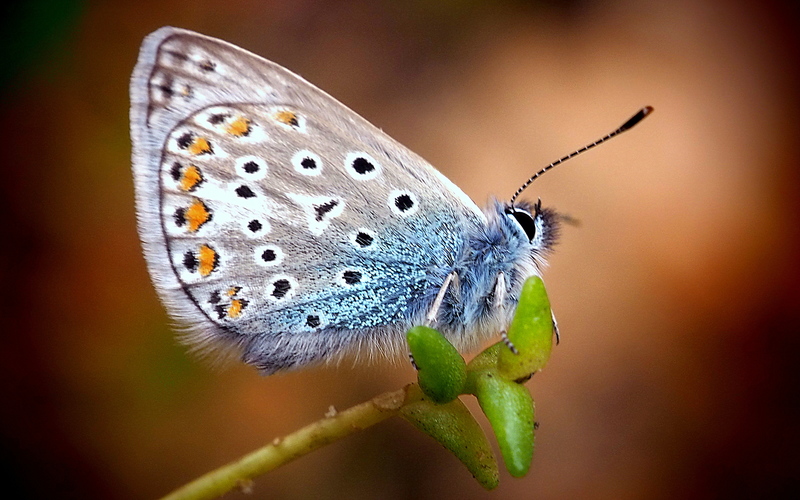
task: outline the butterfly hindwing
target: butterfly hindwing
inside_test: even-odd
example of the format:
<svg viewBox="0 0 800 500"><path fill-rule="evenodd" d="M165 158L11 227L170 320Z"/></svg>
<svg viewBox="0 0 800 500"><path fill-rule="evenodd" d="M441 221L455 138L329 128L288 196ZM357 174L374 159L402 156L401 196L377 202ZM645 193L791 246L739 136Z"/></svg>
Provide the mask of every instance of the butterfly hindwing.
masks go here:
<svg viewBox="0 0 800 500"><path fill-rule="evenodd" d="M245 359L269 372L335 356L352 346L379 349L395 344L398 332L420 318L462 248L464 226L477 227L484 216L463 193L424 161L317 88L275 64L229 44L186 31L166 27L146 39L132 83L132 130L140 228L152 274L171 312L192 327L189 339L202 345L228 344L244 350Z"/></svg>

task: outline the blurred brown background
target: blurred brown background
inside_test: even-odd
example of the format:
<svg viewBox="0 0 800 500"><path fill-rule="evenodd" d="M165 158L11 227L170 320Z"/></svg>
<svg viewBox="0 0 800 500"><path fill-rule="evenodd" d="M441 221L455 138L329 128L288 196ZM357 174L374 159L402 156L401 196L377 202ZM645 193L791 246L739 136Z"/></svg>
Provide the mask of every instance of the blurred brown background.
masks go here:
<svg viewBox="0 0 800 500"><path fill-rule="evenodd" d="M646 0L535 2L456 0L442 2L210 1L73 2L40 0L4 7L0 72L0 135L3 149L0 209L3 221L0 443L8 491L20 486L24 497L152 498L322 416L330 404L342 409L414 379L408 364L329 368L265 378L243 365L217 371L192 358L175 340L148 278L136 235L128 127L128 80L143 36L162 25L180 26L225 39L281 63L318 85L433 163L481 205L490 195L507 197L536 169L613 129L644 104L657 111L633 131L546 175L526 193L579 219L580 227L567 227L545 277L563 336L547 369L530 383L540 423L533 469L524 480L503 475L495 493L484 492L452 456L404 422L394 419L301 459L255 482L255 498L638 498L781 497L800 492L800 406L798 354L800 339L798 196L798 9L793 2Z"/></svg>

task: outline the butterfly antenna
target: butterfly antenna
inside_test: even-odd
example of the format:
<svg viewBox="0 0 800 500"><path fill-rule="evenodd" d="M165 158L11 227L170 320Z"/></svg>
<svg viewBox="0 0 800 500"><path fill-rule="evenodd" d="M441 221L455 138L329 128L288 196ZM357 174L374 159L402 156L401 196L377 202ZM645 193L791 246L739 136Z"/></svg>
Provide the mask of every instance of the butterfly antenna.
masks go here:
<svg viewBox="0 0 800 500"><path fill-rule="evenodd" d="M547 171L564 162L595 147L620 134L632 128L645 118L649 114L653 111L653 106L646 106L639 111L628 120L621 126L612 132L590 144L567 155L543 168L532 176L515 192L510 201L510 205L513 207L515 201L522 192L535 180Z"/></svg>

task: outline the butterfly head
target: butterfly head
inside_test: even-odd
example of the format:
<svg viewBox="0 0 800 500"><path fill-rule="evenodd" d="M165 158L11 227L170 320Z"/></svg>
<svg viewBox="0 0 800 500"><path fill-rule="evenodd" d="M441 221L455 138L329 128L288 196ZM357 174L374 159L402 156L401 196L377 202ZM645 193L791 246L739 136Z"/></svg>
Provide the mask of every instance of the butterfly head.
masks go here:
<svg viewBox="0 0 800 500"><path fill-rule="evenodd" d="M621 126L612 132L589 144L551 163L534 174L514 193L510 200L503 208L503 214L511 222L507 226L515 227L517 232L524 236L529 242L534 259L538 263L542 262L542 257L552 248L557 236L559 218L555 211L548 209L543 209L539 200L534 204L518 201L518 197L539 177L561 163L575 157L632 128L653 111L652 106L646 106L634 115Z"/></svg>
<svg viewBox="0 0 800 500"><path fill-rule="evenodd" d="M503 215L506 221L506 226L519 237L526 240L534 257L542 257L550 251L556 242L559 227L557 214L554 210L542 207L541 199L535 203L521 202L504 204Z"/></svg>

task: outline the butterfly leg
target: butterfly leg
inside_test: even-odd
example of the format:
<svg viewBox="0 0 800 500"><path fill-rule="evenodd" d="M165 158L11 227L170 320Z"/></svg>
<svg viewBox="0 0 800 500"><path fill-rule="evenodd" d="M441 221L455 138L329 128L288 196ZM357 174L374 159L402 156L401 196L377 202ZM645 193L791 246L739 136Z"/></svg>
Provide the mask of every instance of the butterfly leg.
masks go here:
<svg viewBox="0 0 800 500"><path fill-rule="evenodd" d="M501 310L501 317L506 318L505 312L506 284L505 274L501 271L497 276L494 291L494 307ZM513 354L517 354L519 353L517 349L510 340L507 335L507 330L504 328L501 332L501 339Z"/></svg>
<svg viewBox="0 0 800 500"><path fill-rule="evenodd" d="M438 313L447 291L452 286L454 292L458 294L460 290L459 279L457 273L454 271L447 276L436 297L426 317L425 322L426 326L432 326L438 315Z"/></svg>
<svg viewBox="0 0 800 500"><path fill-rule="evenodd" d="M445 295L449 288L453 288L454 293L458 294L460 289L458 276L454 271L447 276L434 301L425 319L425 326L432 326L437 316ZM419 370L415 362L413 355L409 352L409 359L415 370Z"/></svg>
<svg viewBox="0 0 800 500"><path fill-rule="evenodd" d="M557 322L555 315L551 308L551 317L553 325L553 332L555 336L556 340L556 344L557 346L560 342L560 334Z"/></svg>

